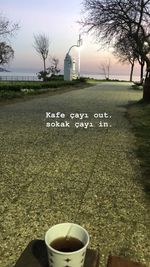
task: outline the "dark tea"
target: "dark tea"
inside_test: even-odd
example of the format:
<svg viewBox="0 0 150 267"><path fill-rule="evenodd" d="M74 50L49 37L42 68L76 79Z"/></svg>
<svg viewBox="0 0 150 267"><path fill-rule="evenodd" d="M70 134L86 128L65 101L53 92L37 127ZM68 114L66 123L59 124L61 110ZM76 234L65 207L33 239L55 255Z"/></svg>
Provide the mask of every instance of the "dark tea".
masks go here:
<svg viewBox="0 0 150 267"><path fill-rule="evenodd" d="M72 237L62 237L58 238L54 240L50 243L50 246L56 250L60 251L61 252L73 252L79 250L84 247L84 245L79 239Z"/></svg>

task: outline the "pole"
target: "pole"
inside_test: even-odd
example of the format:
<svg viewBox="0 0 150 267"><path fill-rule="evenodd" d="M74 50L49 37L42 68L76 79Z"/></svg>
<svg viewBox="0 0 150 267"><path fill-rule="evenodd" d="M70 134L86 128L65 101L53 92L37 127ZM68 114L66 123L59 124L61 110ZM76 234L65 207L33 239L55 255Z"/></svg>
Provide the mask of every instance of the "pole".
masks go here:
<svg viewBox="0 0 150 267"><path fill-rule="evenodd" d="M80 79L80 47L78 47L78 79Z"/></svg>
<svg viewBox="0 0 150 267"><path fill-rule="evenodd" d="M80 62L81 64L80 60L81 62L80 55L80 48L82 44L81 34L79 34L79 38L77 42L78 50L78 79L80 79Z"/></svg>

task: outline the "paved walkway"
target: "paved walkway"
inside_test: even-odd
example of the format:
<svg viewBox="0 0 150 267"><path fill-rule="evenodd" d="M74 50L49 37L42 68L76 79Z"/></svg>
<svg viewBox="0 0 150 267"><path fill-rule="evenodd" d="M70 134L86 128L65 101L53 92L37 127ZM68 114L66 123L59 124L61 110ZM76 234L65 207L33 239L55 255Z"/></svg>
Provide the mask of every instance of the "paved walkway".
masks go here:
<svg viewBox="0 0 150 267"><path fill-rule="evenodd" d="M113 254L125 256L134 260L149 263L150 259L149 253L150 249L150 231L149 227L150 217L148 200L141 185L138 181L140 174L139 165L134 153L135 141L130 125L125 116L126 106L129 102L141 99L141 93L129 89L130 85L126 83L102 83L98 85L82 90L68 92L63 94L50 97L44 96L24 102L0 107L0 143L1 165L1 179L0 183L1 193L1 234L0 238L1 254L0 267L12 267L22 251L33 238L44 238L45 231L52 225L60 222L73 221L82 225L88 230L91 239L90 246L94 248L98 247L100 251L100 267L104 267L110 250ZM53 113L60 117L60 113L64 113L61 118L46 118L46 112L48 117Z"/></svg>

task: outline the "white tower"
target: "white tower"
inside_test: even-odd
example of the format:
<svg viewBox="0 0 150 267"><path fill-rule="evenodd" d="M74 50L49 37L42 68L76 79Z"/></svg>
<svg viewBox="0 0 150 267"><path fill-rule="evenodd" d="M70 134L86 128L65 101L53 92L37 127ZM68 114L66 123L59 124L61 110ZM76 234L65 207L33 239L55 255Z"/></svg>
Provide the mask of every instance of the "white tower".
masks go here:
<svg viewBox="0 0 150 267"><path fill-rule="evenodd" d="M80 36L79 34L79 38L76 45L71 46L64 60L64 80L66 80L70 81L74 78L76 78L76 74L75 63L76 63L74 59L72 60L71 56L69 54L71 50L73 47L77 47L79 48L78 59L78 78L80 78L80 47L82 44L81 34Z"/></svg>
<svg viewBox="0 0 150 267"><path fill-rule="evenodd" d="M67 53L65 58L64 61L64 80L71 81L72 81L73 75L72 76L73 68L73 64L71 56Z"/></svg>

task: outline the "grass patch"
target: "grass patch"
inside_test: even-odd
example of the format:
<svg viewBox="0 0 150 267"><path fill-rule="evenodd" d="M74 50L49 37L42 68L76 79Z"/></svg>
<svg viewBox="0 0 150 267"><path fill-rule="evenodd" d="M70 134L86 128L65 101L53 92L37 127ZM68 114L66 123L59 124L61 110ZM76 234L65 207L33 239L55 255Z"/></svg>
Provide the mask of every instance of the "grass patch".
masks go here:
<svg viewBox="0 0 150 267"><path fill-rule="evenodd" d="M86 87L91 85L87 80L81 81L71 81L55 80L51 80L53 81L45 82L40 82L36 81L32 82L22 82L16 81L11 82L5 81L7 82L1 81L0 84L0 102L13 99L18 98L22 98L46 93L55 94L63 91L77 89Z"/></svg>
<svg viewBox="0 0 150 267"><path fill-rule="evenodd" d="M130 87L134 90L140 91L138 90L143 90L143 85L134 84Z"/></svg>
<svg viewBox="0 0 150 267"><path fill-rule="evenodd" d="M0 84L0 91L6 90L21 91L23 89L42 89L57 88L63 86L72 85L76 82L72 81L54 80L48 82L32 81L25 82L17 81L1 81Z"/></svg>
<svg viewBox="0 0 150 267"><path fill-rule="evenodd" d="M128 117L133 126L133 130L137 139L137 148L136 152L139 159L142 170L143 177L142 178L142 182L144 185L145 190L148 194L150 197L150 175L149 177L150 169L150 104L145 104L141 102L128 106Z"/></svg>

